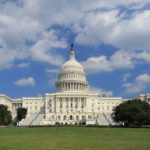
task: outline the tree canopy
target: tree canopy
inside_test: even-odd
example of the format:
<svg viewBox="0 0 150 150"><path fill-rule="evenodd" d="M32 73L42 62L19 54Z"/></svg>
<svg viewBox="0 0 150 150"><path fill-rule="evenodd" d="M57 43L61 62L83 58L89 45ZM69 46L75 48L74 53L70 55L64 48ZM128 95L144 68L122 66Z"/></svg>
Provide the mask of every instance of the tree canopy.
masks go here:
<svg viewBox="0 0 150 150"><path fill-rule="evenodd" d="M130 100L123 103L122 103L114 108L112 115L112 117L114 120L116 122L123 125L128 127L131 126L135 126L150 125L150 106L147 102L136 99L132 100Z"/></svg>
<svg viewBox="0 0 150 150"><path fill-rule="evenodd" d="M10 111L9 111L7 106L0 104L0 126L7 125L9 125L12 121L12 116Z"/></svg>
<svg viewBox="0 0 150 150"><path fill-rule="evenodd" d="M27 109L25 108L18 108L17 111L17 121L20 121L25 118L27 113Z"/></svg>

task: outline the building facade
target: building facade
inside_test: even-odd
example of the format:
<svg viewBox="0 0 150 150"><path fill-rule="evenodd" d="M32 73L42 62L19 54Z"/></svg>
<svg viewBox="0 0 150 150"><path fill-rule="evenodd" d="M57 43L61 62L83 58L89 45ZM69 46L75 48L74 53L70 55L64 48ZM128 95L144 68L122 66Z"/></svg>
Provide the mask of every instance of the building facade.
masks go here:
<svg viewBox="0 0 150 150"><path fill-rule="evenodd" d="M75 53L72 46L71 47L69 60L63 64L58 75L58 80L55 85L56 87L56 93L47 93L42 97L25 97L18 99L12 99L2 94L0 96L0 104L4 104L8 106L9 109L12 113L15 119L17 108L22 107L27 108L27 117L17 124L21 126L34 125L53 125L57 123L62 124L78 124L82 123L91 124L107 125L111 125L115 124L111 118L112 108L127 100L120 97L108 97L102 96L89 90L89 85L87 80L86 75L81 64L77 61L75 57Z"/></svg>

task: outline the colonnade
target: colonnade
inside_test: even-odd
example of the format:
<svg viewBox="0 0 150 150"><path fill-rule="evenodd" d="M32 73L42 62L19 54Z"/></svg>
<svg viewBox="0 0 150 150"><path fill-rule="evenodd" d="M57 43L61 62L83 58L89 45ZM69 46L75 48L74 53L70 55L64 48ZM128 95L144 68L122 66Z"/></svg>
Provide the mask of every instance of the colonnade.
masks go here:
<svg viewBox="0 0 150 150"><path fill-rule="evenodd" d="M70 112L73 112L77 110L81 111L82 110L86 107L86 98L84 97L72 97L68 98L57 98L56 101L55 106L56 112L60 112L60 110L63 112L68 112L66 111Z"/></svg>
<svg viewBox="0 0 150 150"><path fill-rule="evenodd" d="M14 110L18 110L16 109L22 107L22 102L18 102L20 103L12 103L12 109Z"/></svg>
<svg viewBox="0 0 150 150"><path fill-rule="evenodd" d="M86 91L88 87L87 84L83 83L73 82L69 82L65 83L59 83L57 86L57 91L59 92L71 90L79 90Z"/></svg>

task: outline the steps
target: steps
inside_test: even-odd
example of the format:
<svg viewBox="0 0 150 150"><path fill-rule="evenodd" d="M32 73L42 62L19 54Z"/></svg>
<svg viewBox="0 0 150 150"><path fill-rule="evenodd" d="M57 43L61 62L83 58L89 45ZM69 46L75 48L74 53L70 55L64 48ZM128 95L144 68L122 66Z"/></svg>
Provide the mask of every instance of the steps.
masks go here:
<svg viewBox="0 0 150 150"><path fill-rule="evenodd" d="M44 118L44 114L39 113L35 113L33 114L32 114L19 122L19 126L33 126L40 125Z"/></svg>

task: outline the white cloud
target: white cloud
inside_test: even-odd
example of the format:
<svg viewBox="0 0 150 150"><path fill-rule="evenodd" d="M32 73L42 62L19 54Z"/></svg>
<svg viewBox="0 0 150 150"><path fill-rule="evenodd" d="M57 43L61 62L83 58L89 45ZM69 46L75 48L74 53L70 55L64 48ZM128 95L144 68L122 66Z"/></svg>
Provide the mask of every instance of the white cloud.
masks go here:
<svg viewBox="0 0 150 150"><path fill-rule="evenodd" d="M141 74L136 77L134 82L132 83L125 83L122 85L125 89L128 94L137 93L143 92L141 91L143 90L147 87L149 86L150 80L150 75L148 74Z"/></svg>
<svg viewBox="0 0 150 150"><path fill-rule="evenodd" d="M59 69L53 68L55 69L45 69L46 73L54 75L53 74L55 75L59 73Z"/></svg>
<svg viewBox="0 0 150 150"><path fill-rule="evenodd" d="M149 29L148 31L149 23L149 11L137 11L127 19L122 19L125 13L119 12L119 6L126 7L133 9L137 9L142 7L147 4L150 0L140 0L124 1L114 0L110 1L102 0L78 0L74 1L62 0L43 0L45 1L37 0L32 1L30 0L19 0L15 1L1 1L0 10L0 47L2 47L0 51L7 51L5 52L0 52L4 55L0 55L0 65L0 69L8 68L8 67L12 66L17 59L24 60L25 58L37 61L49 63L54 65L58 65L63 62L63 57L55 50L60 48L66 48L67 44L66 36L57 33L53 27L53 25L58 25L70 29L77 34L76 41L85 44L90 44L94 45L103 42L109 43L121 48L127 48L134 49L132 48L149 49ZM10 58L6 57L9 52ZM62 36L62 38L58 37ZM1 61L3 59L5 61Z"/></svg>
<svg viewBox="0 0 150 150"><path fill-rule="evenodd" d="M15 85L20 86L35 86L36 82L35 84L35 81L33 77L29 77L27 78L23 78L18 80L14 82Z"/></svg>
<svg viewBox="0 0 150 150"><path fill-rule="evenodd" d="M147 62L145 63L150 63L150 59L149 61L150 56L150 52L136 51L123 50L119 50L117 51L109 57L107 57L103 55L94 57L89 57L86 61L80 62L82 63L85 70L89 73L107 72L112 71L118 69L131 69L135 68L136 65L141 64Z"/></svg>
<svg viewBox="0 0 150 150"><path fill-rule="evenodd" d="M56 31L52 30L48 32L45 32L42 34L40 39L32 46L31 45L30 51L32 59L35 60L43 62L46 62L52 64L59 65L63 63L64 61L63 57L60 55L55 53L55 49L58 48L65 48L67 47L66 40L64 38L58 39L57 35L58 33Z"/></svg>
<svg viewBox="0 0 150 150"><path fill-rule="evenodd" d="M90 87L90 90L97 93L102 96L112 96L113 94L113 92L111 91L107 91L103 89L96 87Z"/></svg>
<svg viewBox="0 0 150 150"><path fill-rule="evenodd" d="M97 57L91 57L87 59L88 60L82 62L82 64L84 68L86 71L86 72L91 73L101 72L106 71L111 71L111 65L107 57L105 56L101 56Z"/></svg>
<svg viewBox="0 0 150 150"><path fill-rule="evenodd" d="M114 10L107 11L101 12L103 11L91 12L87 13L82 21L82 23L80 23L74 27L76 32L78 32L76 39L76 42L82 44L96 45L100 45L101 43L102 42L111 44L121 49L132 50L138 49L141 50L145 50L150 51L149 46L150 48L150 41L149 43L150 35L149 25L150 23L150 12L149 10L141 11L134 12L134 13L130 15L130 14L121 13L118 8Z"/></svg>
<svg viewBox="0 0 150 150"><path fill-rule="evenodd" d="M30 67L30 63L26 63L25 62L18 64L17 67L20 68L25 68Z"/></svg>
<svg viewBox="0 0 150 150"><path fill-rule="evenodd" d="M59 69L58 68L54 68L50 69L52 68L49 68L45 69L45 71L47 75L50 79L49 78L48 84L49 86L54 87L57 80L58 80L57 76L58 78Z"/></svg>
<svg viewBox="0 0 150 150"><path fill-rule="evenodd" d="M135 80L136 82L145 83L150 83L150 75L146 74L142 74L138 76L137 76Z"/></svg>

